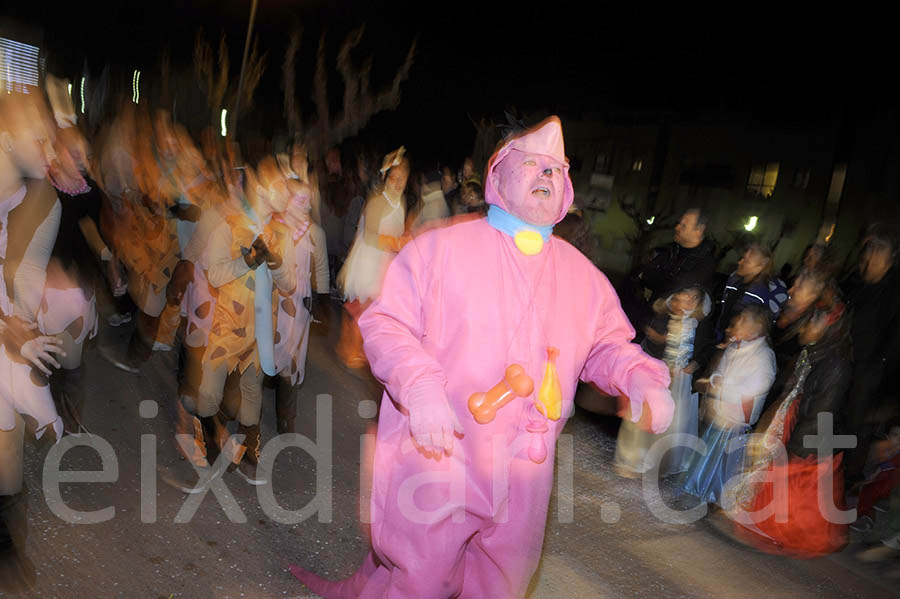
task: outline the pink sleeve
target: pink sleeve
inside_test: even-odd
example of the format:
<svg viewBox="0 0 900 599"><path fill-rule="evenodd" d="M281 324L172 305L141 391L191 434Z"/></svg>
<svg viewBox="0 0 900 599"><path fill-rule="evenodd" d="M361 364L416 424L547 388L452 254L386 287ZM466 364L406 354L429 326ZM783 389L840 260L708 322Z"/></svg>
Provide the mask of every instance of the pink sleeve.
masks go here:
<svg viewBox="0 0 900 599"><path fill-rule="evenodd" d="M631 342L635 332L622 309L616 292L603 274L598 272L596 287L597 307L601 315L597 320L592 349L586 361L580 377L582 381L595 383L604 393L613 396L627 395L632 401L632 412L636 422L640 415L643 394L632 388L637 383L654 382L666 390L671 382L668 369L664 363L649 356L636 344ZM669 406L650 406L653 413L667 411Z"/></svg>
<svg viewBox="0 0 900 599"><path fill-rule="evenodd" d="M425 328L423 299L428 292L428 284L425 279L426 265L417 242L412 240L394 259L388 269L380 297L360 316L359 325L364 341L364 348L374 376L384 384L393 400L407 409L418 400L442 396L447 380L440 363L426 352L421 343Z"/></svg>

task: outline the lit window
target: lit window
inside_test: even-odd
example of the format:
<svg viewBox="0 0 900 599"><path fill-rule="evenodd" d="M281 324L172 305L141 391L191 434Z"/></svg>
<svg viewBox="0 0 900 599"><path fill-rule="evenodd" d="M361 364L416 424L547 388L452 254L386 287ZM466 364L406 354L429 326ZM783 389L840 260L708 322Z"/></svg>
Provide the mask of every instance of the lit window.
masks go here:
<svg viewBox="0 0 900 599"><path fill-rule="evenodd" d="M773 193L777 181L779 166L778 162L754 165L751 169L747 185L747 191L761 195L765 197L770 197Z"/></svg>
<svg viewBox="0 0 900 599"><path fill-rule="evenodd" d="M638 159L639 160L634 160L632 166L632 171L639 172L642 170L642 160Z"/></svg>
<svg viewBox="0 0 900 599"><path fill-rule="evenodd" d="M9 92L27 92L27 86L38 87L38 64L39 48L12 40L0 37L0 82L2 82L2 91Z"/></svg>

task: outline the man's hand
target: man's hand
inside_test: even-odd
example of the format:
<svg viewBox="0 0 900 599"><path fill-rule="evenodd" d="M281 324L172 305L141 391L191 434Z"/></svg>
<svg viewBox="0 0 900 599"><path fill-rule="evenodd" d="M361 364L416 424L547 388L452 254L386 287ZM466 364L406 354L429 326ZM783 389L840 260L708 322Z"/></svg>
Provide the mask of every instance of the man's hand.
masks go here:
<svg viewBox="0 0 900 599"><path fill-rule="evenodd" d="M710 382L708 378L702 378L696 380L693 387L696 392L703 394L708 394L710 387Z"/></svg>
<svg viewBox="0 0 900 599"><path fill-rule="evenodd" d="M688 375L692 375L699 369L699 365L696 361L692 360L683 370L684 373Z"/></svg>
<svg viewBox="0 0 900 599"><path fill-rule="evenodd" d="M422 449L426 457L439 459L442 451L452 456L454 433L463 435L463 428L445 396L441 395L417 402L409 408L410 432L417 446Z"/></svg>
<svg viewBox="0 0 900 599"><path fill-rule="evenodd" d="M22 344L20 350L20 355L26 360L30 362L47 376L51 376L51 371L45 364L45 362L58 369L60 365L52 354L63 356L67 355L62 346L62 341L58 338L54 336L38 336ZM36 324L28 329L30 330L36 329Z"/></svg>
<svg viewBox="0 0 900 599"><path fill-rule="evenodd" d="M261 237L257 237L254 241L252 247L258 257L257 259L266 263L270 270L277 270L283 263L282 258L278 255L270 250L265 242Z"/></svg>
<svg viewBox="0 0 900 599"><path fill-rule="evenodd" d="M166 290L167 303L171 306L176 306L181 304L188 284L193 280L194 273L193 271L194 267L193 263L186 260L182 260L176 266L168 284Z"/></svg>
<svg viewBox="0 0 900 599"><path fill-rule="evenodd" d="M648 431L659 434L665 431L671 423L674 412L674 403L668 388L669 378L660 371L658 375L643 369L637 369L630 374L628 398L631 406L642 406L641 417L638 422L639 426L647 419ZM650 416L644 417L649 412Z"/></svg>
<svg viewBox="0 0 900 599"><path fill-rule="evenodd" d="M112 293L114 297L121 297L127 292L128 284L128 278L124 268L120 261L113 255L110 260L105 260L105 273Z"/></svg>
<svg viewBox="0 0 900 599"><path fill-rule="evenodd" d="M386 235L379 235L379 243L383 249L395 252L399 252L402 247L401 243L400 238L395 237Z"/></svg>
<svg viewBox="0 0 900 599"><path fill-rule="evenodd" d="M644 328L644 332L651 341L659 345L664 345L666 342L666 336L659 333L649 326Z"/></svg>

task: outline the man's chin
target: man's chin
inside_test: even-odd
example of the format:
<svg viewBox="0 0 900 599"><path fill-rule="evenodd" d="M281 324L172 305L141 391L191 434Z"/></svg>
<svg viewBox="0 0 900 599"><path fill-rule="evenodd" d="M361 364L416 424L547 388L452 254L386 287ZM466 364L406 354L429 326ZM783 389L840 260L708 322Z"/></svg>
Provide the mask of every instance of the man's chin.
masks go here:
<svg viewBox="0 0 900 599"><path fill-rule="evenodd" d="M511 212L525 222L534 226L541 227L554 225L557 222L558 210L553 211L552 214L548 211L541 209L533 209L529 210L515 210Z"/></svg>

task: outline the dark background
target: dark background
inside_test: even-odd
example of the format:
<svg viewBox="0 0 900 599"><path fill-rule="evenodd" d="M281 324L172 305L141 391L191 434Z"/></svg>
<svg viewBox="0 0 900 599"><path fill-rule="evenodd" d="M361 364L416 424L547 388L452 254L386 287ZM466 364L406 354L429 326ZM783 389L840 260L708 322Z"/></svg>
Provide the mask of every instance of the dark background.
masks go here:
<svg viewBox="0 0 900 599"><path fill-rule="evenodd" d="M850 111L893 110L897 100L895 35L887 14L851 14L845 5L838 12L825 4L793 12L783 6L723 3L707 9L660 8L641 3L598 5L565 2L391 3L259 0L254 31L267 58L267 69L256 95L255 113L240 125L268 134L283 127L281 69L289 36L297 26L304 29L297 65L297 94L309 116L313 112L310 90L319 35L326 32L330 66L345 35L364 22L368 28L354 58L374 57L373 88L387 84L415 38L419 49L398 110L373 117L364 134L382 148L403 143L420 158L459 160L471 151L475 130L468 118L501 118L505 109L526 115L557 113L579 118L665 114L744 114L788 127L803 120ZM109 61L129 83L132 69L157 67L161 50L168 49L173 67L189 70L196 32L201 28L215 49L223 31L229 44L233 77L238 77L251 0L215 0L143 2L49 2L39 0L0 9L0 14L42 28L52 72L79 72L85 59L93 75ZM333 72L329 84L333 111L340 106L341 81Z"/></svg>

